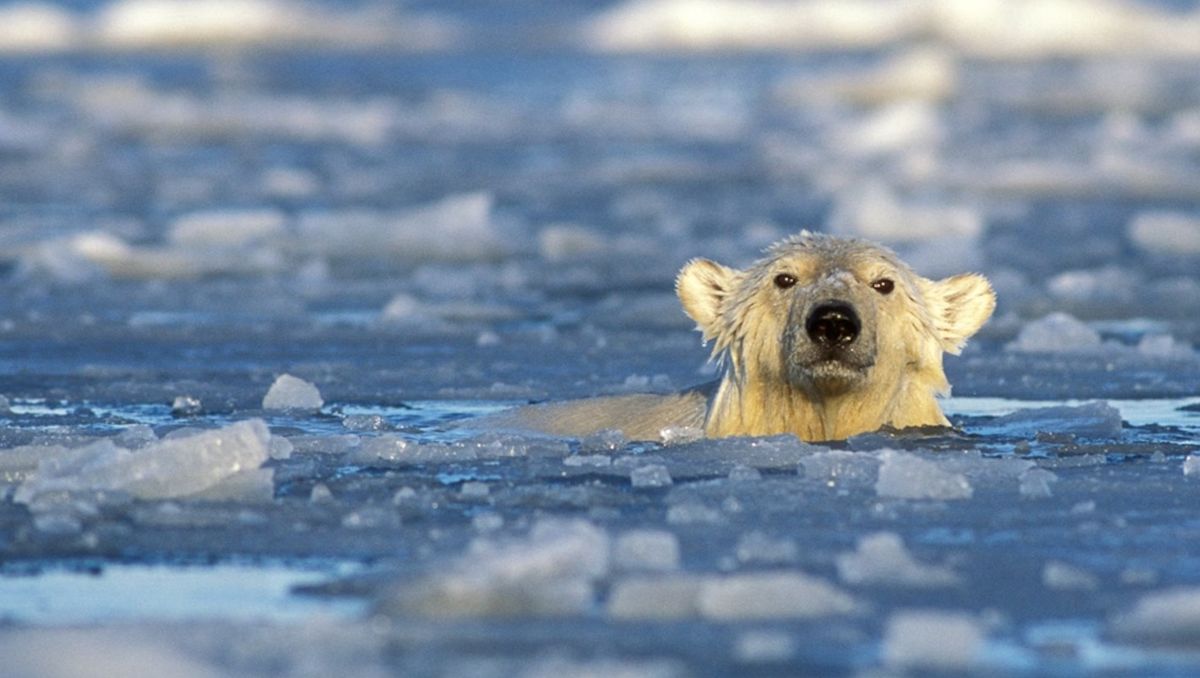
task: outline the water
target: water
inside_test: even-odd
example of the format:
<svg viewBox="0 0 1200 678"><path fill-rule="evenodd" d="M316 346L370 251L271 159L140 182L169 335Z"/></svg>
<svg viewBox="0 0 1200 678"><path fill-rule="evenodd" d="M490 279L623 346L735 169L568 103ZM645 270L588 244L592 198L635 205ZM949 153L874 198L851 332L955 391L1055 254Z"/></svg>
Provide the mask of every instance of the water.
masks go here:
<svg viewBox="0 0 1200 678"><path fill-rule="evenodd" d="M1200 563L1194 553L1200 485L1200 312L1199 91L1195 2L1111 3L1069 8L1053 0L993 9L938 2L902 3L828 19L752 1L731 16L712 3L415 3L379 14L374 3L250 4L240 19L226 4L184 3L209 33L176 33L138 4L79 0L28 25L0 16L0 533L0 652L13 675L131 674L150 661L165 675L761 675L954 672L1053 675L1192 675L1200 665ZM574 440L490 430L480 417L528 402L677 389L713 380L716 371L672 292L676 272L693 255L739 266L802 226L883 240L931 278L973 269L991 278L1000 300L995 318L947 368L955 393L944 405L957 431L887 432L821 446L787 439L630 443L610 435ZM264 410L264 395L282 373L315 385L320 409Z"/></svg>

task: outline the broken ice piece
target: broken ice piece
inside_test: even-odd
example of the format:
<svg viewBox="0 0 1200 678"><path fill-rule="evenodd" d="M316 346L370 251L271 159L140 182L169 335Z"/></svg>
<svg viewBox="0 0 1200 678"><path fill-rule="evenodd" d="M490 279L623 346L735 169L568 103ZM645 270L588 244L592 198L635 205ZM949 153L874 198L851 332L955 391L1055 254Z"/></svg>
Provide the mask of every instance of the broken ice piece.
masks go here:
<svg viewBox="0 0 1200 678"><path fill-rule="evenodd" d="M22 484L13 496L17 502L29 504L44 493L98 490L124 492L141 499L183 497L200 493L243 471L257 469L268 459L271 435L263 420L255 419L183 437L173 437L133 450L116 446L111 440L102 440L80 449L64 451L62 455L40 461L35 475Z"/></svg>
<svg viewBox="0 0 1200 678"><path fill-rule="evenodd" d="M318 410L323 406L324 402L316 386L304 380L288 374L282 374L274 381L263 399L262 406L264 410Z"/></svg>
<svg viewBox="0 0 1200 678"><path fill-rule="evenodd" d="M984 642L985 634L979 622L965 613L920 610L895 612L888 620L883 641L883 661L889 667L913 669L931 669L941 671L962 671L978 661Z"/></svg>
<svg viewBox="0 0 1200 678"><path fill-rule="evenodd" d="M884 497L904 499L932 499L941 500L970 499L973 494L973 488L965 476L942 469L936 462L924 459L915 455L891 450L885 450L879 455L882 462L875 488L879 496Z"/></svg>
<svg viewBox="0 0 1200 678"><path fill-rule="evenodd" d="M839 555L836 560L839 576L844 583L855 585L887 585L918 588L931 588L957 585L961 579L949 568L924 564L916 560L906 548L900 536L890 532L878 532L859 539L856 551Z"/></svg>
<svg viewBox="0 0 1200 678"><path fill-rule="evenodd" d="M181 395L174 398L171 408L171 415L177 417L188 417L200 415L203 410L201 401L196 397L188 395Z"/></svg>

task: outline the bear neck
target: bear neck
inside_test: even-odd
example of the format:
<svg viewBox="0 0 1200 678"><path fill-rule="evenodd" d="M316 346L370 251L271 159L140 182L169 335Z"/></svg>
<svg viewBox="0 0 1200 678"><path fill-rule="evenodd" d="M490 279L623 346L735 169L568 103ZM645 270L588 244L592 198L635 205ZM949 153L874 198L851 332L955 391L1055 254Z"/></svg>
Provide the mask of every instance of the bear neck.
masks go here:
<svg viewBox="0 0 1200 678"><path fill-rule="evenodd" d="M711 403L705 425L706 435L710 437L760 436L792 433L807 442L840 440L887 426L902 428L921 426L948 426L949 422L942 413L936 395L948 387L940 366L929 374L903 375L890 381L894 386L883 392L877 388L852 391L832 396L813 394L778 379L763 379L751 374L741 380L727 370Z"/></svg>

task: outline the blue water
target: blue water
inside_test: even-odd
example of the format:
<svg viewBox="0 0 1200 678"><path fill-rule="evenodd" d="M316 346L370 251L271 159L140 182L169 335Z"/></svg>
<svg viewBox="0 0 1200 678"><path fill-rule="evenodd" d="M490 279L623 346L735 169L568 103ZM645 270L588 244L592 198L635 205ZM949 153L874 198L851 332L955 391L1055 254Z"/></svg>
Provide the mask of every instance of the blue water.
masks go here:
<svg viewBox="0 0 1200 678"><path fill-rule="evenodd" d="M1130 631L1123 621L1156 595L1200 586L1197 556L1200 345L1199 69L1188 50L1162 55L1154 45L999 59L944 40L932 69L953 83L940 93L885 70L919 46L910 40L814 49L596 51L581 37L586 21L617 3L514 3L407 3L403 12L432 13L460 28L459 42L425 53L359 40L324 48L277 41L125 50L94 43L0 55L0 390L0 615L5 655L37 667L39 642L60 643L76 671L134 648L221 675L287 675L334 666L344 674L465 675L827 675L907 671L888 623L915 609L965 616L981 647L950 671L1044 675L1189 675L1198 669L1196 619L1184 609ZM813 448L788 440L632 444L609 435L569 441L488 429L478 418L524 403L687 387L714 379L715 367L672 293L676 271L694 255L741 266L775 240L805 227L882 239L930 278L972 269L990 277L1000 298L995 318L946 369L955 390L944 406L957 431L884 433ZM729 621L693 611L657 620L624 619L611 607L614 591L645 574L616 555L619 540L645 529L679 549L663 576L676 584L775 574L816 578L854 600L855 611ZM88 485L91 473L66 474L66 488L27 500L32 474L67 468L79 448L121 456L259 417L271 428L271 454L254 476L215 495L151 497ZM939 589L852 581L836 563L878 532L896 536L919 566L949 568L960 583ZM875 487L889 449L965 480L972 496L901 499ZM1066 340L1021 352L1016 338L1050 312L1068 312L1096 334L1094 345ZM263 396L284 372L317 386L320 409L264 411ZM581 520L559 545L536 539L554 520ZM107 2L57 2L82 24ZM1137 221L1165 213L1184 225L1139 231ZM312 4L330 19L369 2ZM1188 13L1191 1L1134 5ZM548 614L546 597L571 608ZM206 470L183 462L177 477Z"/></svg>

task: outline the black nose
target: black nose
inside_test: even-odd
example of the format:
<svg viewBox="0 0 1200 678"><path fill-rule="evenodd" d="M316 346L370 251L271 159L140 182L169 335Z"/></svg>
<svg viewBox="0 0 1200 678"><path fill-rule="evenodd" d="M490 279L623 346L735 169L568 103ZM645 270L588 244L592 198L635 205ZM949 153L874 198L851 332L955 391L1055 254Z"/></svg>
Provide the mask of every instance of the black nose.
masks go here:
<svg viewBox="0 0 1200 678"><path fill-rule="evenodd" d="M808 335L816 344L831 348L850 344L855 341L861 331L861 323L853 307L845 303L837 302L830 302L819 305L811 312L806 321L805 327Z"/></svg>

